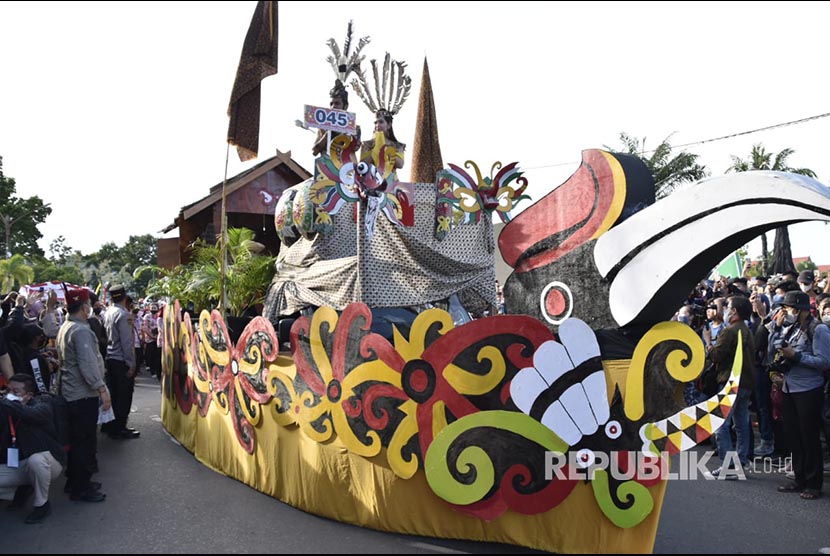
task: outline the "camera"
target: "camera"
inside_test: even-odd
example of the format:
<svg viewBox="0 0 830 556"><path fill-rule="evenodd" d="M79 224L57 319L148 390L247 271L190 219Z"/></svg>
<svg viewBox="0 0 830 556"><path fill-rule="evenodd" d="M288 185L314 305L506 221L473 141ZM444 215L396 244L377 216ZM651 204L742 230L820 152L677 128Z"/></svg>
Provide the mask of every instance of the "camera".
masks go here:
<svg viewBox="0 0 830 556"><path fill-rule="evenodd" d="M783 348L789 346L785 340L779 338L772 344L776 351L770 364L770 371L785 373L791 369L793 361L784 357L782 350Z"/></svg>
<svg viewBox="0 0 830 556"><path fill-rule="evenodd" d="M792 366L792 361L783 357L782 353L780 351L775 354L770 365L770 371L778 372L784 374L790 370Z"/></svg>

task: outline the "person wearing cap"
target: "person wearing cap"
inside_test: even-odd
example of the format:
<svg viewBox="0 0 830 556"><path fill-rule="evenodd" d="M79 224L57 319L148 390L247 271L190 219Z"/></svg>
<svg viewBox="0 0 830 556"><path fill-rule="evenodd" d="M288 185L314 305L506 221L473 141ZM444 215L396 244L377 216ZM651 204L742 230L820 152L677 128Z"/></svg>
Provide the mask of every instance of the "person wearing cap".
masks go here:
<svg viewBox="0 0 830 556"><path fill-rule="evenodd" d="M803 499L810 500L820 497L823 485L822 452L820 437L821 419L821 410L823 399L824 372L830 368L830 329L812 316L809 296L801 291L789 291L785 295L781 305L785 308L774 316L770 324L769 353L771 360L778 361L771 369L783 374L783 420L785 433L792 449L792 466L795 477L792 482L779 486L779 492L800 492Z"/></svg>
<svg viewBox="0 0 830 556"><path fill-rule="evenodd" d="M815 276L813 271L808 269L801 272L798 276L797 282L802 292L803 292L810 296L811 312L814 317L817 316L816 307L816 299L817 293L814 286L815 284Z"/></svg>
<svg viewBox="0 0 830 556"><path fill-rule="evenodd" d="M88 289L83 288L66 291L66 299L69 316L59 329L56 343L60 356L61 365L58 392L67 400L69 411L70 445L67 471L68 485L71 500L90 502L102 502L106 497L91 480L95 462L97 438L96 433L100 400L101 410L107 411L111 406L111 400L104 378L104 364L97 347L97 340L87 321L92 311Z"/></svg>
<svg viewBox="0 0 830 556"><path fill-rule="evenodd" d="M799 274L798 271L791 269L790 270L784 271L781 275L783 281L791 281L796 282Z"/></svg>
<svg viewBox="0 0 830 556"><path fill-rule="evenodd" d="M107 334L108 342L106 363L107 375L107 382L113 397L114 420L102 426L102 431L107 433L111 438L122 439L138 438L140 432L126 426L132 402L135 378L134 326L132 313L127 309L128 296L124 285L115 285L109 289L113 303L104 314L104 324Z"/></svg>

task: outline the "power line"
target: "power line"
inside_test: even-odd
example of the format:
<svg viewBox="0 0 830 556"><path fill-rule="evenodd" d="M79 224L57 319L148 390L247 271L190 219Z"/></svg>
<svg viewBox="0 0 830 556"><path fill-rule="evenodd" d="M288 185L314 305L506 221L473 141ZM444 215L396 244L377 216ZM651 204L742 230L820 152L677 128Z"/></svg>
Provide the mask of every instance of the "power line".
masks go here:
<svg viewBox="0 0 830 556"><path fill-rule="evenodd" d="M797 120L764 127L748 131L741 132L706 140L674 146L671 148L680 148L717 141L730 138L768 130L797 124L830 116L830 112ZM650 153L654 151L646 151Z"/></svg>
<svg viewBox="0 0 830 556"><path fill-rule="evenodd" d="M830 112L809 117L787 122L772 125L747 131L740 132L709 139L702 140L679 145L673 145L672 149L682 148L704 144L759 132L798 124L830 116ZM580 161L574 162L566 162L540 166L523 168L523 170L529 170L556 167L561 166L578 164ZM638 154L654 153L656 149L642 151Z"/></svg>

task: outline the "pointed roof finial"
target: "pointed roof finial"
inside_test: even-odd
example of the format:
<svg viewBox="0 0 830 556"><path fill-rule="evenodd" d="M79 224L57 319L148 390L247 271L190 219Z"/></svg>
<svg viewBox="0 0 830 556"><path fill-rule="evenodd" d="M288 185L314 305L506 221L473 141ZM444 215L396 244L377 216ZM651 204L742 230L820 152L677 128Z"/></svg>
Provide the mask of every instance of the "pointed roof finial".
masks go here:
<svg viewBox="0 0 830 556"><path fill-rule="evenodd" d="M436 110L426 56L424 61L413 148L411 181L418 183L431 183L435 181L437 172L443 168L443 163L439 141Z"/></svg>

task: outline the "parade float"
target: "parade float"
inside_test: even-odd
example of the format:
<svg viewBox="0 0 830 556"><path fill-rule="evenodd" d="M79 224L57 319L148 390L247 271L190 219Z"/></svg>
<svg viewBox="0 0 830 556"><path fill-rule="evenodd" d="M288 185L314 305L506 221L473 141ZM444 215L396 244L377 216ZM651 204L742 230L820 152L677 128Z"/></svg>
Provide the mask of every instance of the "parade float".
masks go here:
<svg viewBox="0 0 830 556"><path fill-rule="evenodd" d="M642 462L660 462L707 439L727 417L739 385L741 350L737 350L730 381L720 393L695 406L684 408L677 393L704 368L703 344L688 326L668 320L697 281L727 254L765 230L803 220L830 220L830 190L809 177L773 172L749 172L706 180L655 203L651 173L637 156L586 149L576 173L511 220L510 212L527 185L517 164L491 163L489 176L474 162L446 165L431 181L399 182L396 175L403 146L381 131L361 143L352 113L334 108L306 107L307 121L325 125L314 177L282 195L275 214L275 227L283 243L264 315L253 320L234 344L220 311L202 312L195 323L179 310L165 311L162 418L165 426L201 463L300 509L340 521L379 530L446 538L501 542L557 552L651 552L667 482ZM372 64L376 87L370 86L355 54L345 47L333 57L340 85L354 71L355 89L373 113L397 113L410 91L404 65L388 57ZM495 314L495 249L514 270L504 287L506 314ZM620 474L598 464L601 454L617 454ZM496 242L492 221L496 214L507 222ZM470 318L459 319L454 303ZM551 473L551 461L565 462Z"/></svg>

